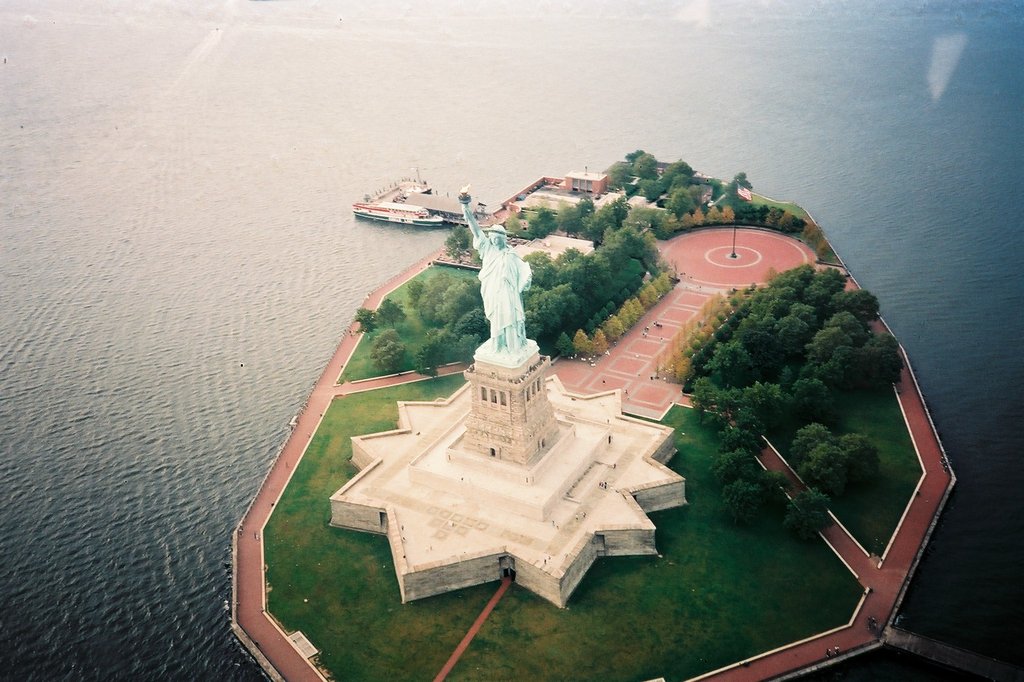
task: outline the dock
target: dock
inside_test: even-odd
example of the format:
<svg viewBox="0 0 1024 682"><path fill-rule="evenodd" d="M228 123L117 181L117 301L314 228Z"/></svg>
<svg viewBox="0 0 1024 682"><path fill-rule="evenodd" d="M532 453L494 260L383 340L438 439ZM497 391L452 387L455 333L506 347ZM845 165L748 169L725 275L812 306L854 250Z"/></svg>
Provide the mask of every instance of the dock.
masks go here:
<svg viewBox="0 0 1024 682"><path fill-rule="evenodd" d="M455 196L435 194L429 184L418 177L414 178L403 178L389 186L379 189L374 193L364 195L363 201L367 203L380 203L384 202L403 203L424 208L432 215L440 216L446 224L467 226L467 222L463 215L462 206ZM489 224L493 221L484 204L478 203L473 212L482 224Z"/></svg>
<svg viewBox="0 0 1024 682"><path fill-rule="evenodd" d="M886 646L918 656L952 669L977 675L986 679L1004 681L1024 681L1024 669L1012 665L998 660L895 627L891 626L885 629L884 642Z"/></svg>

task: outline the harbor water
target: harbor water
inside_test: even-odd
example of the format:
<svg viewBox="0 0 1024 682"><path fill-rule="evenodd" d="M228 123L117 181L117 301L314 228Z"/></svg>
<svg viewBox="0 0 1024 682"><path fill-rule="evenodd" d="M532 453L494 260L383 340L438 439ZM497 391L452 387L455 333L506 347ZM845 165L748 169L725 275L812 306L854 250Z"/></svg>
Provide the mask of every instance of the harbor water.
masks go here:
<svg viewBox="0 0 1024 682"><path fill-rule="evenodd" d="M258 679L262 674L229 633L230 537L311 387L368 290L442 244L445 233L354 220L350 203L416 170L444 194L472 182L474 195L491 204L539 175L602 169L638 147L721 178L745 171L759 193L801 202L817 218L861 284L873 291L914 365L959 482L903 607L902 627L1022 665L1024 536L1021 339L1024 335L1024 239L1018 207L1024 163L1024 6L1019 2L857 2L427 3L248 2L8 0L0 6L0 582L0 679ZM849 677L884 678L896 664L882 656L853 665Z"/></svg>

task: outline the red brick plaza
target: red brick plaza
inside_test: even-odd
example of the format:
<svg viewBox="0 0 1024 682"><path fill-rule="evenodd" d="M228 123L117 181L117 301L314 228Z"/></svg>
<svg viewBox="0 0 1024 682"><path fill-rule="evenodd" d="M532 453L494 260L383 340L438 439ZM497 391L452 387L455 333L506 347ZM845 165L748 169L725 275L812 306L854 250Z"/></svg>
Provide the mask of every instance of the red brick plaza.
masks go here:
<svg viewBox="0 0 1024 682"><path fill-rule="evenodd" d="M815 260L814 253L803 243L775 232L745 228L735 230L735 252L733 248L734 229L716 228L692 233L659 244L660 253L672 265L680 279L679 284L642 318L640 322L605 355L592 364L586 361L560 359L553 370L569 391L587 394L608 390L622 389L624 409L629 413L660 419L671 406L682 399L679 386L668 382L658 376L658 359L678 330L696 316L706 301L715 294L766 282L772 272L781 272Z"/></svg>

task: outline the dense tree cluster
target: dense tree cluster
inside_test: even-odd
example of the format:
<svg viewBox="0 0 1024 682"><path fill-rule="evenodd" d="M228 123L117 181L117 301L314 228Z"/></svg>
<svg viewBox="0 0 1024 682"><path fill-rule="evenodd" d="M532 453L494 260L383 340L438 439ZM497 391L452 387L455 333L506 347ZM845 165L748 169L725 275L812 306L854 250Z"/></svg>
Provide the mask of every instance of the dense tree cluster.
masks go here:
<svg viewBox="0 0 1024 682"><path fill-rule="evenodd" d="M792 234L800 234L823 255L829 248L817 226L780 206L745 200L739 194L739 188L753 189L745 172L740 172L728 183L698 175L685 161L661 165L653 155L642 150L636 150L608 169L610 186L624 191L627 196L641 195L649 202L665 210L643 214L641 218L659 239L665 239L680 231L699 226L722 224L742 224L764 226ZM715 204L706 210L704 205L710 198Z"/></svg>
<svg viewBox="0 0 1024 682"><path fill-rule="evenodd" d="M765 289L750 293L723 321L709 340L698 348L684 351L690 355L690 380L703 376L712 377L717 385L725 388L746 386L756 381L769 381L783 384L789 392L799 384L800 402L808 405L822 393L814 379L830 389L867 388L891 384L897 380L902 366L895 339L887 333L872 333L868 324L878 316L878 301L870 292L863 290L845 291L846 278L839 270L831 269L815 272L808 264L776 276Z"/></svg>
<svg viewBox="0 0 1024 682"><path fill-rule="evenodd" d="M590 334L624 303L642 290L645 275L658 272L657 251L653 238L631 227L620 226L607 229L601 246L587 255L571 249L553 261L547 254L536 252L525 257L533 271L533 284L524 296L527 334L542 343L553 344L561 333L581 329Z"/></svg>
<svg viewBox="0 0 1024 682"><path fill-rule="evenodd" d="M635 296L627 300L616 310L601 321L594 317L588 323L588 329L592 331L592 336L580 328L571 339L565 331L556 340L556 348L562 355L601 355L623 335L674 286L674 283L665 271L656 277L644 284ZM609 306L605 306L597 315L602 315Z"/></svg>
<svg viewBox="0 0 1024 682"><path fill-rule="evenodd" d="M761 448L760 435L787 419L810 424L798 430L790 451L792 465L806 483L822 494L842 495L848 484L868 480L878 473L878 450L860 434L833 435L824 424L834 422L834 391L888 385L898 380L902 364L894 338L885 333L873 333L868 324L878 316L878 301L869 291L845 289L845 278L838 270L815 271L808 265L775 276L766 289L745 291L733 297L730 311L717 306L717 328L699 343L685 348L693 404L702 417L720 429L722 454L715 466L723 485L723 499L739 522L753 505L758 472L739 461L744 457L753 465L753 457ZM814 508L809 504L789 513L812 519L801 510ZM727 487L742 479L748 485Z"/></svg>

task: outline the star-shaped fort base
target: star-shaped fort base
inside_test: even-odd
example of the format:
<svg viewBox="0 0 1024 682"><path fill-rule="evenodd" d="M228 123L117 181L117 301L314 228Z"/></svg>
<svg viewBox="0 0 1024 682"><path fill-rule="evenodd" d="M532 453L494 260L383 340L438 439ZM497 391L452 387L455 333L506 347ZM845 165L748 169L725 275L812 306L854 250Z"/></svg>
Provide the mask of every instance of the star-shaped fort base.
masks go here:
<svg viewBox="0 0 1024 682"><path fill-rule="evenodd" d="M623 416L618 390L586 397L567 393L556 376L546 380L533 400L551 401L557 426L547 434L538 451L524 463L489 456L464 436L470 415L486 414L498 430L509 417L497 400L492 404L473 372L467 372L470 383L446 401L399 403L399 430L353 438L353 461L362 471L331 497L332 525L388 535L403 602L418 599L512 575L519 584L562 607L596 557L655 554L655 528L646 513L685 504L685 480L662 464L675 452L670 428ZM476 365L477 376L487 368Z"/></svg>

